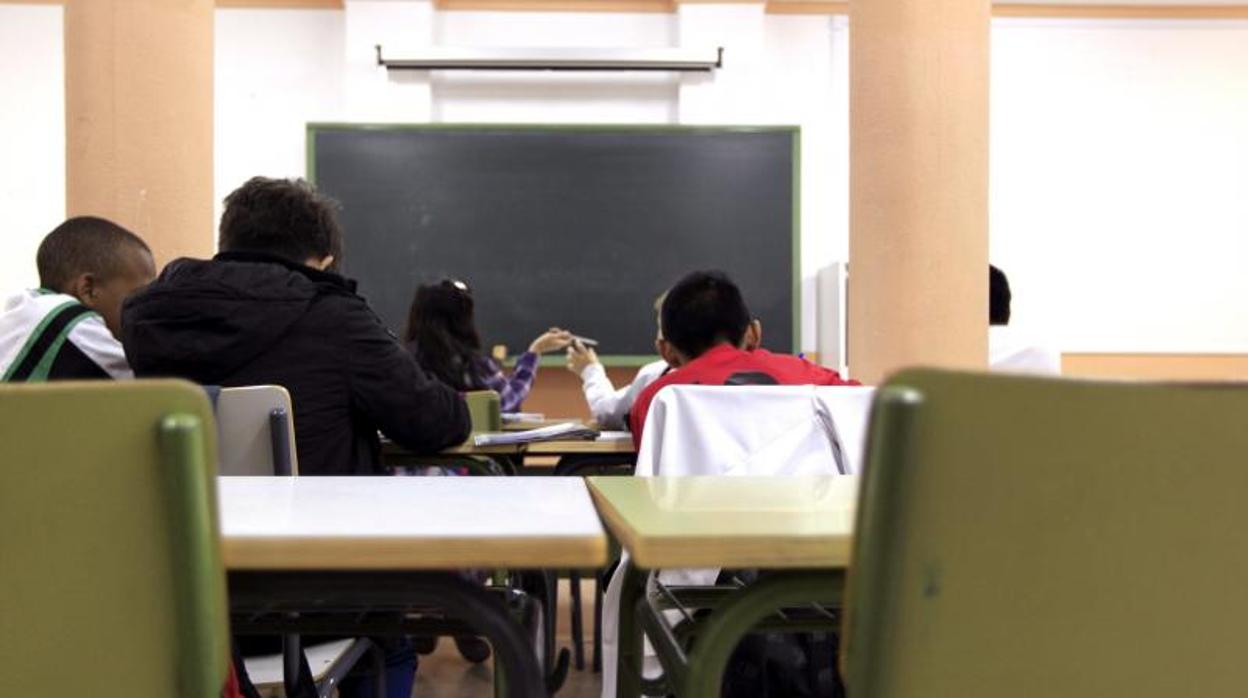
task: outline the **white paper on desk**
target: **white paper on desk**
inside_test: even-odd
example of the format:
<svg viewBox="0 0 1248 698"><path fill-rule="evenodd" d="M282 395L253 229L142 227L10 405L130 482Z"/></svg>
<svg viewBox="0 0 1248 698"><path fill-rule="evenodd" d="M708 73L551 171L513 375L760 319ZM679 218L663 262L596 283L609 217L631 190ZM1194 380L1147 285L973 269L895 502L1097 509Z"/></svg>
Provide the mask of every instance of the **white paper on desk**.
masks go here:
<svg viewBox="0 0 1248 698"><path fill-rule="evenodd" d="M577 422L568 422L524 431L484 433L473 436L474 445L480 447L488 446L521 444L557 440L591 440L597 438L600 433Z"/></svg>
<svg viewBox="0 0 1248 698"><path fill-rule="evenodd" d="M597 440L604 442L609 442L632 441L632 433L627 431L603 431L598 435Z"/></svg>

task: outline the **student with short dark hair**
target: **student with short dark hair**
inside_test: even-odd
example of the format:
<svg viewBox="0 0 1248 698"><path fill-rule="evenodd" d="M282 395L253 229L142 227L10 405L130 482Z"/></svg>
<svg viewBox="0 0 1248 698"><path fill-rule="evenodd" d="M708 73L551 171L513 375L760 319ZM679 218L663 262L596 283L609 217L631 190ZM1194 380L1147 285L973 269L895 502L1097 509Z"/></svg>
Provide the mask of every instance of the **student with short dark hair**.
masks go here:
<svg viewBox="0 0 1248 698"><path fill-rule="evenodd" d="M122 300L155 277L155 264L149 246L137 235L106 219L89 216L69 218L44 238L35 257L42 288L20 292L6 299L0 310L0 376L6 383L66 379L117 379L133 377L119 339Z"/></svg>
<svg viewBox="0 0 1248 698"><path fill-rule="evenodd" d="M342 235L332 203L303 180L253 178L227 197L220 227L219 254L210 261L183 259L171 263L157 281L125 304L123 343L137 376L179 376L204 384L229 386L278 384L291 391L301 472L307 475L382 474L378 430L413 452L431 454L464 441L470 430L468 411L460 394L427 376L355 291L355 283L331 271L342 254Z"/></svg>
<svg viewBox="0 0 1248 698"><path fill-rule="evenodd" d="M638 398L629 417L635 443L640 444L647 414L655 395L666 386L683 384L726 385L859 385L854 381L846 381L836 372L816 365L800 358L749 348L758 344L759 327L752 319L740 290L725 273L716 271L699 271L687 275L668 291L660 312L660 337L656 341L656 349L673 370L647 387Z"/></svg>
<svg viewBox="0 0 1248 698"><path fill-rule="evenodd" d="M355 283L333 272L342 255L343 233L336 219L335 204L304 181L255 177L227 196L219 230L219 253L211 260L180 259L170 264L155 283L126 302L123 312L123 343L137 376L179 376L199 383L227 386L277 384L291 392L299 463L302 475L383 475L378 430L414 453L433 454L464 441L470 432L470 417L462 395L428 376L355 291ZM382 641L387 650L387 690L391 696L410 696L416 662L414 652L407 641ZM339 688L342 696L370 696L371 683L355 679Z"/></svg>

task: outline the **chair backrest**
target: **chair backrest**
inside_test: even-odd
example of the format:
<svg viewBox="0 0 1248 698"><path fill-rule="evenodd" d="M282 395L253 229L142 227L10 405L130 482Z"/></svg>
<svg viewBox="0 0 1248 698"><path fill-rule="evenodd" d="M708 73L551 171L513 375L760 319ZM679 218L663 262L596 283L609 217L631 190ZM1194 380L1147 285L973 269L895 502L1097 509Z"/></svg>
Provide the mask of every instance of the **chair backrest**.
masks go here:
<svg viewBox="0 0 1248 698"><path fill-rule="evenodd" d="M293 408L288 390L280 386L265 385L222 389L216 402L216 412L219 440L219 472L223 475L298 475L298 464L294 428Z"/></svg>
<svg viewBox="0 0 1248 698"><path fill-rule="evenodd" d="M956 695L966 697L1239 696L1248 684L1248 667L1242 656L1243 629L1248 623L1248 508L1243 501L1248 488L1248 386L1103 383L911 369L893 377L875 398L847 603L846 665L850 694L878 698Z"/></svg>
<svg viewBox="0 0 1248 698"><path fill-rule="evenodd" d="M0 677L5 695L219 697L229 663L224 574L220 557L215 494L215 432L209 403L200 387L178 381L133 381L0 386L0 439L4 455L0 473Z"/></svg>
<svg viewBox="0 0 1248 698"><path fill-rule="evenodd" d="M495 432L502 429L501 408L500 396L496 391L474 391L463 394L469 410L473 433L484 432Z"/></svg>
<svg viewBox="0 0 1248 698"><path fill-rule="evenodd" d="M854 473L864 437L872 388L793 386L722 386L676 385L661 390L650 407L638 455L636 475L774 475Z"/></svg>

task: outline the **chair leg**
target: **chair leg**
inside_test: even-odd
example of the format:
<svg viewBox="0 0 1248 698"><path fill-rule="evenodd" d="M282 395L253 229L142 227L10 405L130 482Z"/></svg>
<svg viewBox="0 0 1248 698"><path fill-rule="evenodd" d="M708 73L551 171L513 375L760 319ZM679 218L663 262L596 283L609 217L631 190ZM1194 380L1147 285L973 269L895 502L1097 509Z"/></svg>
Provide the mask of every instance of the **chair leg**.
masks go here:
<svg viewBox="0 0 1248 698"><path fill-rule="evenodd" d="M597 570L595 574L594 595L594 617L593 638L592 671L599 674L602 670L603 635L602 630L603 604L604 595L603 582L603 570Z"/></svg>
<svg viewBox="0 0 1248 698"><path fill-rule="evenodd" d="M297 634L286 634L282 636L283 642L283 680L285 695L291 698L317 698L318 692L303 650L301 637Z"/></svg>
<svg viewBox="0 0 1248 698"><path fill-rule="evenodd" d="M844 586L844 575L836 572L796 572L775 575L761 579L734 595L710 615L686 659L686 665L674 693L679 696L716 696L721 694L723 674L731 655L738 643L759 622L781 608L819 602L836 602L842 597ZM644 599L635 605L634 615L640 617ZM671 671L665 666L665 673L681 673ZM659 651L660 660L664 658L664 651ZM656 612L652 617L661 618Z"/></svg>
<svg viewBox="0 0 1248 698"><path fill-rule="evenodd" d="M571 605L571 631L573 647L574 667L579 671L583 671L585 666L583 620L582 608L581 577L579 571L573 570L569 573Z"/></svg>
<svg viewBox="0 0 1248 698"><path fill-rule="evenodd" d="M301 677L301 663L303 659L301 640L300 636L296 634L287 634L282 636L283 646L283 668L284 690L285 694L291 696L298 695L298 688Z"/></svg>
<svg viewBox="0 0 1248 698"><path fill-rule="evenodd" d="M377 657L381 656L382 666L384 671L384 652L368 638L356 638L344 653L324 672L324 676L317 684L318 698L329 698L334 695L342 681L359 665L363 663L366 658L371 658L375 664ZM384 697L384 685L385 677L381 676L382 690L374 695Z"/></svg>
<svg viewBox="0 0 1248 698"><path fill-rule="evenodd" d="M375 698L382 698L387 695L386 657L385 652L380 646L373 645L370 652L371 661L373 669L373 688Z"/></svg>
<svg viewBox="0 0 1248 698"><path fill-rule="evenodd" d="M623 574L619 607L616 667L616 698L637 698L643 694L644 647L642 630L638 622L638 615L634 610L645 597L649 572L621 563L614 574Z"/></svg>

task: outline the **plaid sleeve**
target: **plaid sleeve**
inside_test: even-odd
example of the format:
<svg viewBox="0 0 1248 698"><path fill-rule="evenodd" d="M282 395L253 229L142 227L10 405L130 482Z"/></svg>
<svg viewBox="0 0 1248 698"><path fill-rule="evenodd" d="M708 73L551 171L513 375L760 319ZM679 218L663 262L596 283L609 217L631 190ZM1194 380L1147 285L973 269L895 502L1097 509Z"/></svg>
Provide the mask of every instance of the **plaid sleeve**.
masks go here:
<svg viewBox="0 0 1248 698"><path fill-rule="evenodd" d="M495 371L485 378L486 387L500 394L501 411L506 413L518 411L531 389L536 373L539 356L532 352L526 352L519 357L510 376L505 375L496 364L491 364Z"/></svg>

